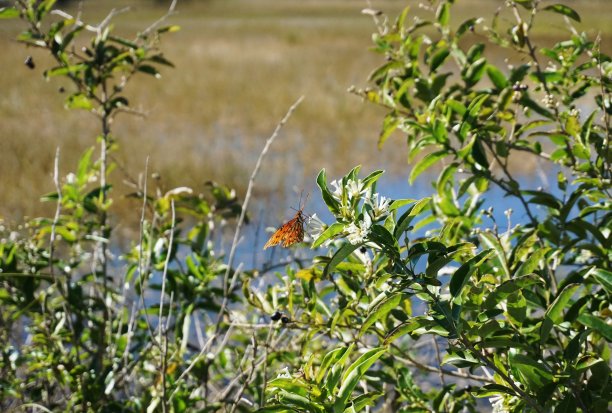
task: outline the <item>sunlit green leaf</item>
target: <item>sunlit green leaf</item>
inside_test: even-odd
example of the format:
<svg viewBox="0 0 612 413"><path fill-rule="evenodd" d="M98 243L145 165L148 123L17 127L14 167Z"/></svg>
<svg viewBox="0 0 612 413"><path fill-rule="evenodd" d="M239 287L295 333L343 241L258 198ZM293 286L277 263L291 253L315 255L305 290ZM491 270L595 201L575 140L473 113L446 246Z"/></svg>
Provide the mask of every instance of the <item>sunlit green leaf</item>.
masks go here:
<svg viewBox="0 0 612 413"><path fill-rule="evenodd" d="M602 335L608 342L612 342L612 326L608 324L600 318L594 315L586 313L582 313L577 319L577 321L586 326L596 331Z"/></svg>
<svg viewBox="0 0 612 413"><path fill-rule="evenodd" d="M565 287L559 294L551 305L547 310L545 316L551 319L555 325L562 321L563 317L563 311L574 294L580 287L580 284L572 284Z"/></svg>
<svg viewBox="0 0 612 413"><path fill-rule="evenodd" d="M574 20L578 22L582 21L578 13L573 9L566 5L560 4L553 4L555 5L550 5L543 8L543 10L552 11L561 14Z"/></svg>
<svg viewBox="0 0 612 413"><path fill-rule="evenodd" d="M495 66L491 64L487 64L486 67L487 74L496 88L500 90L506 88L508 85L508 81L503 73Z"/></svg>
<svg viewBox="0 0 612 413"><path fill-rule="evenodd" d="M411 172L409 178L409 183L412 184L417 177L422 173L445 157L448 156L448 152L445 150L434 152L428 154L416 163Z"/></svg>
<svg viewBox="0 0 612 413"><path fill-rule="evenodd" d="M335 222L321 233L313 243L311 248L313 249L318 247L322 245L326 241L343 232L345 228L345 225L341 223Z"/></svg>
<svg viewBox="0 0 612 413"><path fill-rule="evenodd" d="M482 262L492 255L493 250L487 249L473 257L465 263L452 275L449 286L450 293L454 297L458 296L463 288L467 283L470 277Z"/></svg>
<svg viewBox="0 0 612 413"><path fill-rule="evenodd" d="M351 395L355 387L362 377L374 362L375 362L388 350L382 346L378 348L374 348L368 351L361 356L347 369L342 378L342 383L337 396L334 406L334 412L336 413L343 412L347 401Z"/></svg>
<svg viewBox="0 0 612 413"><path fill-rule="evenodd" d="M0 19L7 19L19 17L19 12L16 8L12 7L1 7L0 10Z"/></svg>
<svg viewBox="0 0 612 413"><path fill-rule="evenodd" d="M376 322L387 315L391 310L397 308L402 300L404 299L404 295L401 293L393 293L395 294L388 295L374 307L369 310L367 318L364 321L361 327L359 334L361 336Z"/></svg>
<svg viewBox="0 0 612 413"><path fill-rule="evenodd" d="M510 358L510 364L520 375L523 379L521 381L537 389L542 387L548 384L552 381L553 377L543 364L536 361L532 358L526 355L511 353Z"/></svg>
<svg viewBox="0 0 612 413"><path fill-rule="evenodd" d="M358 248L362 245L358 244L354 245L349 243L346 243L333 255L330 261L326 266L323 273L323 277L327 277L329 273L333 271L338 264L351 254Z"/></svg>

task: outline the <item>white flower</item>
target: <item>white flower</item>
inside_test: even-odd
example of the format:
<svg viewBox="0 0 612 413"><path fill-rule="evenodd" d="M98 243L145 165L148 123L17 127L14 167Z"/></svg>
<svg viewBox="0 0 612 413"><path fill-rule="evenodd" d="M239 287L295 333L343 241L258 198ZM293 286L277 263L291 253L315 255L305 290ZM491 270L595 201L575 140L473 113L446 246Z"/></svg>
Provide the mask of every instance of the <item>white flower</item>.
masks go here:
<svg viewBox="0 0 612 413"><path fill-rule="evenodd" d="M306 231L311 238L316 239L329 227L315 214L308 217L306 225Z"/></svg>
<svg viewBox="0 0 612 413"><path fill-rule="evenodd" d="M166 238L158 238L154 246L153 250L155 255L159 257L165 249L166 248L167 242Z"/></svg>
<svg viewBox="0 0 612 413"><path fill-rule="evenodd" d="M364 220L359 222L359 226L354 223L349 224L345 229L347 233L347 239L351 244L356 245L365 241L367 237L370 232L370 228L372 224L370 216L368 214L364 215Z"/></svg>
<svg viewBox="0 0 612 413"><path fill-rule="evenodd" d="M189 194L190 196L193 192L192 188L186 187L178 187L168 191L164 196L165 198L170 197L179 196L185 194Z"/></svg>
<svg viewBox="0 0 612 413"><path fill-rule="evenodd" d="M346 188L350 198L356 198L367 191L364 187L363 182L360 178L356 181L350 179L347 181Z"/></svg>
<svg viewBox="0 0 612 413"><path fill-rule="evenodd" d="M504 398L501 396L494 396L496 397L489 398L490 404L491 402L492 412L495 413L508 413L508 411L504 405Z"/></svg>
<svg viewBox="0 0 612 413"><path fill-rule="evenodd" d="M346 220L352 220L354 217L354 210L348 205L341 205L339 210L340 214L340 216Z"/></svg>
<svg viewBox="0 0 612 413"><path fill-rule="evenodd" d="M277 378L290 378L292 377L290 372L289 371L288 367L285 367L278 373Z"/></svg>
<svg viewBox="0 0 612 413"><path fill-rule="evenodd" d="M333 190L332 195L335 199L340 200L342 199L343 189L341 183L337 180L333 180L331 183L331 184L334 188L334 192Z"/></svg>
<svg viewBox="0 0 612 413"><path fill-rule="evenodd" d="M367 198L366 202L372 207L373 219L376 220L385 217L388 213L391 200L381 195L379 200L379 195L380 194L376 193L371 196Z"/></svg>

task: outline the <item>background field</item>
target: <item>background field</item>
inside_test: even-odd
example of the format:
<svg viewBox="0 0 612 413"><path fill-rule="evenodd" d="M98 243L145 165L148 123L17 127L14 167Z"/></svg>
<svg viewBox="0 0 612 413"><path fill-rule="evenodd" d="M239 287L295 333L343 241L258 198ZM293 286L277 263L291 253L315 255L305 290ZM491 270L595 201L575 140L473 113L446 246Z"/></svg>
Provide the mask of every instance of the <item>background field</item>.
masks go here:
<svg viewBox="0 0 612 413"><path fill-rule="evenodd" d="M205 181L214 180L232 185L242 191L264 141L290 105L302 94L307 97L273 148L265 164L256 189L259 200L282 199L267 211L269 221L275 221L296 205L300 190L311 191L316 172L325 166L334 177L357 164L363 164L365 170L385 167L398 182L404 182L409 171L401 139L391 141L380 152L375 147L382 113L346 91L349 86L366 87L368 73L381 62L381 58L368 50L375 27L370 18L359 13L367 2L354 0L234 0L179 2L178 11L167 23L181 25L181 31L165 37L162 44L168 58L175 63L176 69L164 69L161 82L145 75L139 78L128 93L132 102L148 114L145 118L130 116L119 117L114 131L121 147L115 156L119 166L112 177L120 195L130 190L121 184L126 178L135 179L143 171L146 157L150 156L150 171L160 171L164 188L185 185L200 189ZM62 109L64 96L58 91L63 85L57 80L43 81L41 73L51 63L36 50L26 48L13 40L22 28L19 21L0 21L1 68L0 73L0 218L13 219L47 213L53 206L39 203L39 196L53 189L51 174L55 147L61 147L61 172L73 170L78 157L85 148L94 145L97 123L88 113ZM85 1L81 7L83 18L99 22L112 7L130 6L131 10L117 18L115 25L121 33L134 33L164 13L164 6L154 6L151 1ZM603 49L610 50L612 1L570 1L584 19L580 27L594 36L601 31ZM491 0L459 1L453 18L458 22L475 10L489 9L491 15L500 2ZM545 32L538 33L538 45L550 44L564 30L562 18L552 14ZM393 16L408 3L419 13L418 1L373 1L372 5ZM27 55L32 55L37 65L34 71L22 64ZM120 207L127 212L130 204L119 199Z"/></svg>

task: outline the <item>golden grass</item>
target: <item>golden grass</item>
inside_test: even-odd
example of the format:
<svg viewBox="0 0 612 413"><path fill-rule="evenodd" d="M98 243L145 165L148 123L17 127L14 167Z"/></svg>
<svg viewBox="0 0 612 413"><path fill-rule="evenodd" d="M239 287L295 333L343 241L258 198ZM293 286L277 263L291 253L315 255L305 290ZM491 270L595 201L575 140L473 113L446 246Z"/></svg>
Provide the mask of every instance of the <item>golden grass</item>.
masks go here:
<svg viewBox="0 0 612 413"><path fill-rule="evenodd" d="M121 148L114 156L133 177L143 171L146 157L150 156L151 171L160 171L166 188L181 185L199 186L212 179L242 188L265 140L291 103L302 94L307 97L279 138L266 161L257 187L259 195L310 185L317 171L325 166L333 177L359 163L367 170L380 167L408 175L402 140L389 141L380 153L375 145L383 112L345 91L350 85L365 86L368 73L380 63L380 58L368 50L374 27L369 17L359 14L366 2L343 0L215 0L184 2L168 23L181 25L182 31L164 37L162 46L168 58L176 64L176 69L163 69L163 79L159 81L144 76L137 79L128 92L131 102L149 113L145 120L127 115L118 117L114 130ZM78 155L87 147L95 144L97 125L94 117L83 112L70 112L62 108L61 80L42 81L41 73L50 61L37 50L28 50L12 40L21 28L19 22L3 21L0 25L0 48L3 52L0 76L0 147L3 157L0 167L0 217L15 218L43 213L38 196L53 189L51 174L54 150L58 145L62 150L61 168L63 173L74 169ZM164 13L162 9L142 0L134 3L134 11L117 17L115 25L120 32L135 32ZM583 13L584 27L608 29L612 2L574 2ZM84 2L84 17L99 21L111 6L124 5L125 1ZM495 8L496 1L472 0L456 7L460 15ZM393 16L407 3L418 5L418 1L371 1ZM38 68L31 72L22 63L28 54L33 55ZM120 194L128 191L121 186L122 172L116 170L113 177Z"/></svg>

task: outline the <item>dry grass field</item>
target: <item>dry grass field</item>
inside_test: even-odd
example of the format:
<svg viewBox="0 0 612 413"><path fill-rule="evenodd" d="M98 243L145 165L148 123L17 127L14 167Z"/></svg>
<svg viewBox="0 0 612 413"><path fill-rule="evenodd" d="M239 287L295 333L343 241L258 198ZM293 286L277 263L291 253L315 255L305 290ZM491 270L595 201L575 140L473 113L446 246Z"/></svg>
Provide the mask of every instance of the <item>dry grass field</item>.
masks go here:
<svg viewBox="0 0 612 413"><path fill-rule="evenodd" d="M165 188L181 185L200 187L206 180L217 180L243 189L264 141L290 105L302 94L305 99L272 149L263 168L257 190L258 195L304 187L323 166L336 175L357 164L363 164L365 169L383 167L394 173L408 175L402 140L390 141L380 152L375 147L382 113L346 91L350 85L365 86L369 72L380 63L380 57L368 50L374 26L370 18L359 13L367 2L354 0L233 0L179 2L178 12L168 23L181 25L182 30L164 37L162 47L176 68L163 69L161 81L143 75L135 81L128 93L132 103L147 113L145 118L126 115L117 119L114 133L121 147L114 155L121 168L115 170L113 178L118 190L115 195L127 192L121 183L127 176L135 177L143 171L146 158L150 156L150 171L160 171ZM41 73L51 62L38 51L26 48L13 40L22 27L19 21L0 21L0 153L0 218L14 219L44 213L46 207L38 203L39 196L53 189L51 174L55 147L61 147L61 169L63 173L74 169L78 157L86 147L94 145L97 125L94 117L84 112L65 110L59 88L66 85L56 78L45 83ZM120 33L134 33L164 13L163 7L152 7L150 1L85 1L82 6L83 18L99 21L110 8L130 5L131 11L117 17L115 25ZM582 28L594 35L598 30L603 31L604 47L610 50L612 1L573 1L573 6L583 14ZM493 0L458 1L456 20L475 13L490 15L500 2ZM372 4L393 16L407 3L418 9L418 1L371 0ZM538 40L546 43L563 30L561 18L556 18ZM22 64L27 55L32 55L38 67L31 71Z"/></svg>

